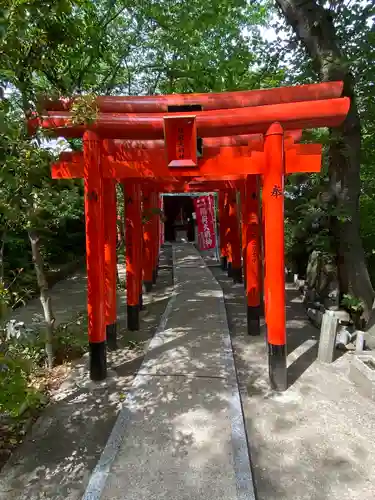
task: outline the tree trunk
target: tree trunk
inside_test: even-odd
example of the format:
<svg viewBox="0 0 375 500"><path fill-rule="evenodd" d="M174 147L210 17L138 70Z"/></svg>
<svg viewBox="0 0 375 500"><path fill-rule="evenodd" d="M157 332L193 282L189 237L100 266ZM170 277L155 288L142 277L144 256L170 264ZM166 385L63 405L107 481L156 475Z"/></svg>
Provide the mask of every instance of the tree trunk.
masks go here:
<svg viewBox="0 0 375 500"><path fill-rule="evenodd" d="M0 299L0 321L6 316L8 308L8 303L7 298L5 293L4 270L4 250L5 246L6 230L2 230L0 237L0 292L3 292L5 294L3 298L4 299Z"/></svg>
<svg viewBox="0 0 375 500"><path fill-rule="evenodd" d="M28 232L29 239L31 244L32 254L33 261L40 293L40 300L42 305L46 327L45 332L45 348L47 356L47 360L48 368L52 369L54 360L53 351L53 333L55 320L52 309L51 299L48 288L48 284L44 270L44 262L40 250L40 239L37 231L30 229Z"/></svg>
<svg viewBox="0 0 375 500"><path fill-rule="evenodd" d="M360 226L359 209L361 134L360 121L354 91L354 81L340 48L336 35L332 19L332 12L322 7L314 0L276 0L287 21L303 44L312 60L315 69L323 81L342 80L344 84L343 95L350 98L351 104L347 118L341 126L330 131L331 135L329 158L330 191L337 209L344 217L334 217L331 229L337 243L337 247L341 293L350 293L363 301L365 309L365 320L369 318L374 299L374 291L367 268L364 250L360 236Z"/></svg>
<svg viewBox="0 0 375 500"><path fill-rule="evenodd" d="M6 232L4 229L1 233L0 238L0 286L3 287L4 285L4 252L5 246Z"/></svg>

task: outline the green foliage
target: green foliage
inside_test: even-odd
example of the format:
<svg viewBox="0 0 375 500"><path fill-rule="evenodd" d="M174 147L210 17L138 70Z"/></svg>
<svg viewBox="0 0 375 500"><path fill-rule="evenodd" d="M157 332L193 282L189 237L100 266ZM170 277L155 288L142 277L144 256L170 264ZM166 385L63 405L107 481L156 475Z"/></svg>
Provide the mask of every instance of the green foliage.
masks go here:
<svg viewBox="0 0 375 500"><path fill-rule="evenodd" d="M39 377L46 364L46 355L42 332L33 332L27 337L23 336L19 339L13 338L6 340L4 334L0 340L0 414L5 413L17 417L27 408L35 408L44 403L46 399L45 394L33 386L33 381ZM88 350L87 337L87 314L80 314L69 323L61 324L56 330L54 341L56 363L61 364L81 357Z"/></svg>
<svg viewBox="0 0 375 500"><path fill-rule="evenodd" d="M77 125L84 124L90 124L94 123L97 118L98 112L98 108L96 104L96 99L97 97L94 93L89 95L81 96L76 99L73 104L71 109L72 117L72 123Z"/></svg>
<svg viewBox="0 0 375 500"><path fill-rule="evenodd" d="M157 207L153 207L148 210L143 211L142 218L142 224L146 224L151 221L152 217L156 216L160 217L161 221L165 221L163 210Z"/></svg>
<svg viewBox="0 0 375 500"><path fill-rule="evenodd" d="M28 379L30 372L28 364L21 358L14 357L11 355L0 355L0 414L8 414L16 417L20 415L26 408L38 406L43 400L42 395L34 389L29 387L29 381Z"/></svg>
<svg viewBox="0 0 375 500"><path fill-rule="evenodd" d="M15 308L26 303L27 299L31 298L32 290L26 285L25 280L20 280L24 270L22 269L18 269L15 271L11 270L10 274L14 277L11 281L7 283L6 282L0 283L0 321L5 318L10 308Z"/></svg>
<svg viewBox="0 0 375 500"><path fill-rule="evenodd" d="M345 294L343 297L341 304L344 307L350 312L355 314L362 313L364 309L364 303L360 299L349 294Z"/></svg>

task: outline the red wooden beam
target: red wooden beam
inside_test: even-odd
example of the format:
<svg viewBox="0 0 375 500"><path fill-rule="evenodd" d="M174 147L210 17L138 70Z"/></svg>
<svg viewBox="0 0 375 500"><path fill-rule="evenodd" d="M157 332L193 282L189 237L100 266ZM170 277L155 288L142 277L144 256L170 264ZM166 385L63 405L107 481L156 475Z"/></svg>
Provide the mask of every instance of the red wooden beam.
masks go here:
<svg viewBox="0 0 375 500"><path fill-rule="evenodd" d="M103 155L115 156L124 150L135 149L161 149L165 148L165 143L163 139L153 140L133 140L107 139L102 142ZM211 137L203 138L203 149L212 147L233 146L242 146L254 144L263 144L263 134L241 134L243 135L238 135L219 137ZM302 130L291 130L286 132L286 136L291 137L295 143L301 140L302 134Z"/></svg>
<svg viewBox="0 0 375 500"><path fill-rule="evenodd" d="M331 127L340 126L349 111L350 99L346 98L319 100L312 102L293 102L289 103L258 106L256 112L250 114L247 108L239 108L197 112L196 115L197 131L200 137L212 137L258 133L265 133L273 122L279 122L285 130L306 129L320 127ZM29 121L29 132L33 133L38 125L56 135L68 138L81 137L86 129L95 130L102 138L133 139L164 139L164 120L165 114L160 113L150 114L113 114L99 113L94 124L76 125L72 122L72 115L68 112L59 111L50 112L39 120L34 118ZM191 113L180 113L181 116L191 116Z"/></svg>
<svg viewBox="0 0 375 500"><path fill-rule="evenodd" d="M111 157L102 157L102 175L106 178L110 177L120 179L131 178L152 179L156 181L163 179L203 177L219 178L230 180L234 176L242 176L252 174L260 174L264 173L265 157L262 151L251 151L251 157L247 146L212 148L206 152L207 157L198 159L198 168L185 168L169 169L166 164L163 150L143 150L127 151L128 161L112 161ZM306 172L319 172L321 168L321 154L322 146L317 144L297 144L289 146L285 153L285 173ZM63 178L83 178L83 158L75 153L71 156L75 162L60 161L52 165L52 178L56 179ZM62 158L67 158L66 152Z"/></svg>
<svg viewBox="0 0 375 500"><path fill-rule="evenodd" d="M100 111L112 113L143 113L168 112L168 106L200 105L206 110L226 109L244 107L249 107L292 102L317 100L331 98L336 98L342 96L343 81L285 87L245 91L214 93L180 94L149 96L101 96L97 98L96 103ZM46 110L69 110L74 100L75 99L45 100L42 104Z"/></svg>

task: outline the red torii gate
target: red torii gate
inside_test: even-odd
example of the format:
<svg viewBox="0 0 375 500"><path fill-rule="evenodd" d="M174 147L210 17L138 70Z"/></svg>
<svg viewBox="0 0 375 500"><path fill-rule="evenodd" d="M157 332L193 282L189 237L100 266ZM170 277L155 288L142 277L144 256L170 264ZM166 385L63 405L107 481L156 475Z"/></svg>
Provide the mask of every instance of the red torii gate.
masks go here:
<svg viewBox="0 0 375 500"><path fill-rule="evenodd" d="M141 276L138 252L134 251L134 241L142 242L140 226L140 183L151 183L154 194L168 184L168 190L194 190L194 178L211 182L245 183L243 225L245 229L246 281L248 304L249 333L259 334L260 292L259 240L260 236L259 209L259 188L254 173L263 176L262 204L265 223L264 242L266 267L264 289L270 376L272 387L283 391L287 387L284 270L284 177L286 173L320 171L321 149L319 145L296 144L300 129L340 125L347 115L350 103L348 98L341 98L342 82L329 83L253 91L226 93L136 97L99 97L96 102L99 112L93 124L74 125L69 109L73 101L46 101L44 117L29 120L30 132L40 126L66 138L84 137L83 154L62 155L60 161L52 167L53 178L85 177L85 195L90 361L91 379L100 380L106 377L106 340L115 347L115 333L108 328L115 320L115 293L109 294L104 290L113 287L113 229L113 224L104 225L104 207L113 216L113 187L117 178L125 185L125 196L131 199L135 209L127 207L129 218L127 237L128 319L134 317L129 326L137 328ZM149 248L149 261L153 263L151 280L155 279L157 248ZM197 135L204 140L201 158L197 153ZM151 235L156 236L159 228L154 224ZM109 139L125 139L122 144ZM134 298L134 304L129 303L129 296Z"/></svg>

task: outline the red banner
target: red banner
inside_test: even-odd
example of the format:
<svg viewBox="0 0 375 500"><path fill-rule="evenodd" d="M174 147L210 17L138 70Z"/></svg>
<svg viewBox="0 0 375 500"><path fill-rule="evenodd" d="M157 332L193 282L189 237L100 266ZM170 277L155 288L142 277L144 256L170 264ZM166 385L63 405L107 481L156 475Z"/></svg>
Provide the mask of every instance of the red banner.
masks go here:
<svg viewBox="0 0 375 500"><path fill-rule="evenodd" d="M201 196L194 199L194 203L196 215L196 219L198 231L198 243L200 250L208 250L216 247L216 239L214 219L214 199L213 195L207 195L205 196Z"/></svg>

